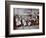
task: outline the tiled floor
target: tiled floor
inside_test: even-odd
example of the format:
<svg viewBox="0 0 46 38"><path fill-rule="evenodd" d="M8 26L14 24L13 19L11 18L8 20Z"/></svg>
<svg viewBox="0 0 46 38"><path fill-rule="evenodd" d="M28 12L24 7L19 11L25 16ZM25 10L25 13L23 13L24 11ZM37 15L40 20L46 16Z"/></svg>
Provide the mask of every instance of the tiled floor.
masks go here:
<svg viewBox="0 0 46 38"><path fill-rule="evenodd" d="M39 29L39 25L34 25L36 26L32 25L34 26L27 26L23 27L25 26L21 27L19 27L15 30L20 30L25 29L23 30L30 29Z"/></svg>

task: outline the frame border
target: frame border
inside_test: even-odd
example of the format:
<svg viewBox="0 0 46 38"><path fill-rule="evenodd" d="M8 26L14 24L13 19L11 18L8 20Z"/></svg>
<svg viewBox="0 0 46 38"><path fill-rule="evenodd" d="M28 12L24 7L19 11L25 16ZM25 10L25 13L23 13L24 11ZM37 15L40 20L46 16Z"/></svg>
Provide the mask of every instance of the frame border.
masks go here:
<svg viewBox="0 0 46 38"><path fill-rule="evenodd" d="M22 36L20 37L25 36L34 36L41 35L45 35L45 3L37 2L24 2L20 1L22 2L18 1L5 1L5 37L18 37ZM10 12L9 14L10 9L9 11L9 6L12 2L12 4L18 3L27 4L39 5L40 5L44 6L42 7L43 9L42 14L43 12L43 33L39 33L29 34L23 34L13 35L9 35L9 20L10 16L9 18Z"/></svg>

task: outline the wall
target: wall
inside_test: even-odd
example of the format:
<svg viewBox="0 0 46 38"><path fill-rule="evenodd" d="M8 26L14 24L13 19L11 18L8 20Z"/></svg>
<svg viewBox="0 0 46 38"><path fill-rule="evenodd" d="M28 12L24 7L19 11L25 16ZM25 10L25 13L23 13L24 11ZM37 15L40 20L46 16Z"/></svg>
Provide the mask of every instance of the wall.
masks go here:
<svg viewBox="0 0 46 38"><path fill-rule="evenodd" d="M5 38L4 36L5 36L5 0L0 0L0 38ZM46 3L46 0L12 0L13 1L43 2ZM28 36L28 37L16 37L16 38L46 38L46 35L42 35L42 36ZM45 13L45 16L46 16L46 13ZM46 6L46 4L45 5ZM46 7L45 8L46 9ZM46 32L46 30L45 31ZM7 1L7 0L6 0ZM45 12L46 12L46 11ZM46 18L45 18L46 19ZM46 21L46 20L45 21ZM45 24L46 25L46 24ZM46 26L45 27L46 27ZM45 28L46 29L46 28ZM46 34L46 33L45 33Z"/></svg>

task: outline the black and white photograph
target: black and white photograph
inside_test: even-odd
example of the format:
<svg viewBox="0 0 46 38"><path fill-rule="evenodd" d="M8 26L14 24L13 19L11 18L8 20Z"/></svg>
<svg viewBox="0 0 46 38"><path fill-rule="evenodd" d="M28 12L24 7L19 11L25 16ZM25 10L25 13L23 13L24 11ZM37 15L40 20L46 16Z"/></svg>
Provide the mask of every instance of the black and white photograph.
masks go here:
<svg viewBox="0 0 46 38"><path fill-rule="evenodd" d="M29 29L39 29L39 9L34 9L22 8L16 8L12 9L14 10L13 14L14 12L14 30L21 30L24 29L22 30Z"/></svg>

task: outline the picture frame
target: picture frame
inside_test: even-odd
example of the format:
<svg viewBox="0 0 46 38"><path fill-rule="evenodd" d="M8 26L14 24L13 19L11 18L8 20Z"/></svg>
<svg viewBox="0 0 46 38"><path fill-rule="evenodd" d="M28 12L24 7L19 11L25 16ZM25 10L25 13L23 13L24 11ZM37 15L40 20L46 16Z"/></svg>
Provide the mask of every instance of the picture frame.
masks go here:
<svg viewBox="0 0 46 38"><path fill-rule="evenodd" d="M5 35L6 37L18 37L18 36L37 36L37 35L45 35L45 3L41 3L41 2L20 2L20 1L5 1L5 30L6 32L5 32L6 34ZM15 21L15 19L20 18L22 20L21 23L20 23L21 25L17 25L17 22ZM24 21L23 23L23 19L28 19L27 22ZM29 21L28 21L29 19L28 18L31 18L31 21L29 25ZM35 21L32 20L32 18L35 18ZM37 21L36 20L38 20L38 23L36 23ZM25 26L24 23L25 23ZM27 23L27 26L26 23ZM34 13L32 14L32 13ZM35 15L37 15L35 16ZM34 16L33 15L34 15ZM36 16L37 16L37 17ZM19 19L18 19L19 20ZM19 22L19 21L18 21ZM18 23L19 24L19 23ZM22 24L21 23L22 23ZM31 25L30 25L31 24Z"/></svg>

